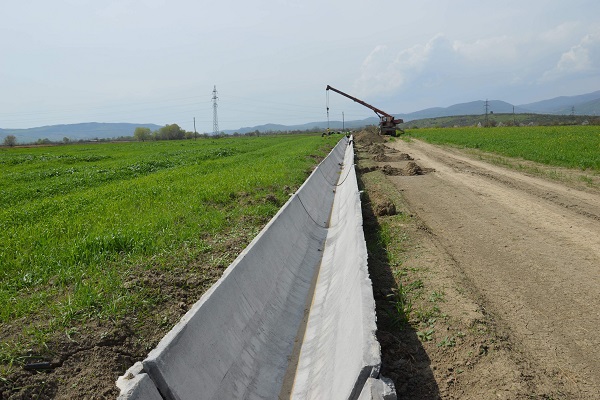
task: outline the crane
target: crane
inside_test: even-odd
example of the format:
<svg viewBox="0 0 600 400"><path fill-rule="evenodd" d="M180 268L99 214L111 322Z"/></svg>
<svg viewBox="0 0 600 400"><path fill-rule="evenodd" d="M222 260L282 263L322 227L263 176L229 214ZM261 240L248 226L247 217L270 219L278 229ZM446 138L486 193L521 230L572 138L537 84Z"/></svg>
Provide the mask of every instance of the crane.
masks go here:
<svg viewBox="0 0 600 400"><path fill-rule="evenodd" d="M331 90L356 102L374 111L380 119L380 134L384 135L397 136L405 132L402 129L398 128L397 125L403 123L403 119L397 119L391 115L361 100L339 90L327 84L326 91L327 92ZM329 107L327 103L327 111L329 111Z"/></svg>

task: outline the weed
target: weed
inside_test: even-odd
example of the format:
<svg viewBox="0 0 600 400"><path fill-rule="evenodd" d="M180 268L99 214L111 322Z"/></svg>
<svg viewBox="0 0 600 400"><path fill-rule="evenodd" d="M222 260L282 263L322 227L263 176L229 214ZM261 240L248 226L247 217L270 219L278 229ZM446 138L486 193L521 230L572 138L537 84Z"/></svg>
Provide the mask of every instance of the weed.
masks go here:
<svg viewBox="0 0 600 400"><path fill-rule="evenodd" d="M435 332L435 330L431 328L423 331L417 331L417 336L421 341L425 342L433 340L433 335Z"/></svg>
<svg viewBox="0 0 600 400"><path fill-rule="evenodd" d="M394 270L393 273L397 280L405 277L409 275L409 273L414 273L419 271L419 269L418 268L410 267L402 267L402 268Z"/></svg>
<svg viewBox="0 0 600 400"><path fill-rule="evenodd" d="M415 291L416 291L423 288L424 286L423 281L420 279L416 279L408 284L406 288L406 290L410 292Z"/></svg>
<svg viewBox="0 0 600 400"><path fill-rule="evenodd" d="M402 326L407 325L410 319L413 309L412 301L409 295L406 291L404 287L400 284L397 292L393 301L391 301L393 312L388 312L388 315L394 326Z"/></svg>
<svg viewBox="0 0 600 400"><path fill-rule="evenodd" d="M594 184L594 179L586 175L580 175L579 178L579 180L585 183L589 186L593 186Z"/></svg>
<svg viewBox="0 0 600 400"><path fill-rule="evenodd" d="M441 291L433 291L429 297L429 301L433 303L440 302L444 302L445 300L444 295L445 297L445 293Z"/></svg>
<svg viewBox="0 0 600 400"><path fill-rule="evenodd" d="M427 321L434 319L439 315L439 308L434 307L432 308L419 308L414 311L413 315L415 320L420 322Z"/></svg>
<svg viewBox="0 0 600 400"><path fill-rule="evenodd" d="M380 247L384 248L388 247L392 240L392 235L391 230L389 224L384 223L380 225L380 229L377 232L377 243Z"/></svg>
<svg viewBox="0 0 600 400"><path fill-rule="evenodd" d="M26 349L21 341L17 342L13 341L4 341L0 343L0 376L6 376L14 367L22 364L25 359Z"/></svg>
<svg viewBox="0 0 600 400"><path fill-rule="evenodd" d="M446 348L450 347L454 347L456 343L455 338L451 336L447 336L440 342L439 342L437 346L440 347L446 347Z"/></svg>
<svg viewBox="0 0 600 400"><path fill-rule="evenodd" d="M399 272L397 268L402 266L403 262L403 260L395 254L390 252L388 252L388 257L390 266L395 269L393 273L396 277L398 273Z"/></svg>

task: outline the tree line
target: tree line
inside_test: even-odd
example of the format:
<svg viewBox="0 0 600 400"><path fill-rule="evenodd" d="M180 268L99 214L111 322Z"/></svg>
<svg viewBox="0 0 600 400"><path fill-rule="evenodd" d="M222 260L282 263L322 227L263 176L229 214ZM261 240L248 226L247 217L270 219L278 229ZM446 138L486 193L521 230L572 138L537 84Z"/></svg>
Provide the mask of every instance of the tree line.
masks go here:
<svg viewBox="0 0 600 400"><path fill-rule="evenodd" d="M145 127L137 127L134 132L134 138L139 141L156 140L179 140L189 138L194 138L194 132L187 132L178 125L176 124L168 124L154 131L149 128Z"/></svg>
<svg viewBox="0 0 600 400"><path fill-rule="evenodd" d="M193 132L186 131L176 124L168 124L154 131L146 127L137 127L134 132L134 138L139 141L160 140L176 140L200 138L208 138L249 136L273 135L282 134L292 134L313 133L322 130L318 128L313 129L303 130L274 131L262 132L258 130L253 131L242 134L235 132L231 134L227 134L223 132L217 135L211 135L204 133L200 134Z"/></svg>
<svg viewBox="0 0 600 400"><path fill-rule="evenodd" d="M204 133L198 133L186 131L176 124L168 124L154 131L147 127L139 127L135 128L133 136L122 136L115 138L102 138L82 139L75 141L65 136L61 141L53 141L47 138L40 139L27 144L42 145L48 145L95 142L127 141L136 140L143 142L155 140L178 140L202 138L238 137L243 136L280 135L316 133L323 130L317 127L312 129L302 130L270 131L262 131L256 130L242 134L237 132L231 134L227 134L223 132L217 135L211 135ZM7 135L4 139L2 145L9 147L17 146L17 137L13 135Z"/></svg>

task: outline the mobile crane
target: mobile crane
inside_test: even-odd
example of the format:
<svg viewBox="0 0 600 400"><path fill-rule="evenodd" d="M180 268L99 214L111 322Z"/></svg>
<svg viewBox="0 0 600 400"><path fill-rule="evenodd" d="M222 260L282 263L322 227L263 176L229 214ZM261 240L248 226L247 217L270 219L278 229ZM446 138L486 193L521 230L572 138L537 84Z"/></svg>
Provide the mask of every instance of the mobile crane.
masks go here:
<svg viewBox="0 0 600 400"><path fill-rule="evenodd" d="M405 132L402 129L398 128L397 125L403 123L403 119L397 119L391 115L359 99L345 93L327 84L326 90L327 94L329 90L331 90L352 100L374 111L380 119L380 124L379 126L380 134L384 135L388 135L396 137ZM327 112L329 112L329 106L327 103Z"/></svg>

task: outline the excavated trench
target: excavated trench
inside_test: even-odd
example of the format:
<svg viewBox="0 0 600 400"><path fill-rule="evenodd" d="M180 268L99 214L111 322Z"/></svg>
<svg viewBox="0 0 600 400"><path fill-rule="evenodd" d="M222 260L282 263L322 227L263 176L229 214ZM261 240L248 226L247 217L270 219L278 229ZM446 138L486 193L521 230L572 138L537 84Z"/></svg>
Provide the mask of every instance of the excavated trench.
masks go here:
<svg viewBox="0 0 600 400"><path fill-rule="evenodd" d="M362 226L361 206L355 171L353 142L344 138L339 143L261 232L228 268L220 279L185 315L143 362L134 364L117 382L122 399L190 399L195 398L218 399L246 398L253 399L291 398L302 399L358 399L380 398L394 394L393 385L379 375L381 361L380 348L376 338L375 305L367 267L367 253Z"/></svg>

